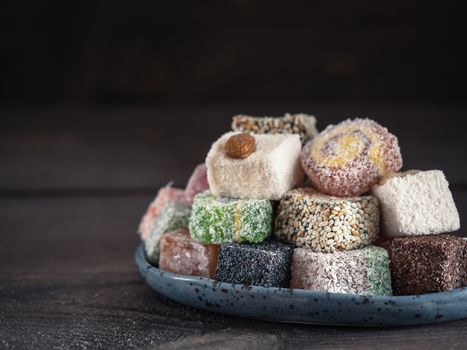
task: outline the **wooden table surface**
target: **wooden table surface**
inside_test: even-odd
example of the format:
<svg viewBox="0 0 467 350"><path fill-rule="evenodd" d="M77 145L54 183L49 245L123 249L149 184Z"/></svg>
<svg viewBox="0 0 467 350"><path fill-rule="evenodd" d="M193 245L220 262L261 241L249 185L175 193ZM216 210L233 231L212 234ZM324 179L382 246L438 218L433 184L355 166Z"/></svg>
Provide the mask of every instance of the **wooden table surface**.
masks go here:
<svg viewBox="0 0 467 350"><path fill-rule="evenodd" d="M269 323L243 319L201 311L169 301L149 289L137 273L133 259L138 240L135 232L139 219L159 187L173 180L176 186L184 186L191 171L197 163L202 162L211 142L229 128L230 118L235 113L274 114L289 111L310 111L317 115L320 128L350 116L372 116L398 135L404 159L404 168L443 169L448 177L464 225L467 217L467 166L465 160L467 145L462 119L467 116L467 106L451 105L361 105L353 104L277 105L255 105L204 106L168 108L136 108L122 107L83 109L59 108L1 109L0 118L0 348L150 348L158 345L172 349L197 348L346 348L417 349L424 348L465 349L467 345L467 320L427 326L399 328L361 328Z"/></svg>

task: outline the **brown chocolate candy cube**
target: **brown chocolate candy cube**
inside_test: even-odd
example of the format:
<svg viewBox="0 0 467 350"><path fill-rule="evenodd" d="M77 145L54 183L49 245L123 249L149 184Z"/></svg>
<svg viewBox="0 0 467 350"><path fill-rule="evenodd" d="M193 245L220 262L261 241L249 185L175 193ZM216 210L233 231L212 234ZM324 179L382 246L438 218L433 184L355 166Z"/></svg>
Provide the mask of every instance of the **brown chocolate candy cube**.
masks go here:
<svg viewBox="0 0 467 350"><path fill-rule="evenodd" d="M391 248L391 269L393 293L395 295L425 294L451 290L462 287L466 281L467 251L467 241L463 238L450 235L429 235L431 236L405 237L396 238L392 241Z"/></svg>
<svg viewBox="0 0 467 350"><path fill-rule="evenodd" d="M184 228L165 235L161 238L160 245L160 249L159 268L164 271L171 272L179 274L211 278L215 277L219 247L211 244L203 244L191 238L188 229Z"/></svg>

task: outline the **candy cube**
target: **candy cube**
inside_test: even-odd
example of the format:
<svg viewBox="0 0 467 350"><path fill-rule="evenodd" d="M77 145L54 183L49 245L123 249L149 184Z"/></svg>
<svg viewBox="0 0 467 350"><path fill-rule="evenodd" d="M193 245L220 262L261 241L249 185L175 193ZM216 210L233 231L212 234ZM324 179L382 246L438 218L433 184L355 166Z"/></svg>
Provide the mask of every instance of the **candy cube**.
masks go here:
<svg viewBox="0 0 467 350"><path fill-rule="evenodd" d="M379 185L373 187L372 194L377 197L380 202L383 226L385 235L394 237L401 236L434 234L454 231L460 229L460 218L446 179L442 171L437 170L429 171L410 171L405 173L391 174L382 179Z"/></svg>
<svg viewBox="0 0 467 350"><path fill-rule="evenodd" d="M358 196L370 190L373 184L377 183L382 176L389 172L398 171L402 165L402 159L396 136L389 133L387 129L370 119L349 119L338 124L329 126L304 146L300 156L302 166L315 188L324 193L338 197Z"/></svg>
<svg viewBox="0 0 467 350"><path fill-rule="evenodd" d="M255 117L244 115L238 115L233 117L232 122L232 130L256 134L298 134L302 143L303 144L317 135L316 123L316 119L314 116L305 114L291 114L287 113L282 117Z"/></svg>
<svg viewBox="0 0 467 350"><path fill-rule="evenodd" d="M178 229L188 227L191 210L190 206L181 203L169 202L160 210L153 228L146 240L144 241L147 259L154 264L159 264L160 240L163 235Z"/></svg>
<svg viewBox="0 0 467 350"><path fill-rule="evenodd" d="M448 235L429 235L431 236L408 237L398 237L393 240L391 246L391 267L394 295L424 294L451 290L457 288L462 287L466 281L467 251L467 241L459 237Z"/></svg>
<svg viewBox="0 0 467 350"><path fill-rule="evenodd" d="M139 225L138 232L144 241L149 235L153 228L160 210L169 202L175 202L180 203L189 204L184 190L167 186L160 189L156 197L150 204Z"/></svg>
<svg viewBox="0 0 467 350"><path fill-rule="evenodd" d="M361 249L342 252L328 253L315 252L311 250L302 248L296 248L294 252L291 270L292 275L291 282L291 288L316 290L326 292L368 295L391 295L391 277L389 267L389 260L388 255L385 249L374 246L369 246Z"/></svg>
<svg viewBox="0 0 467 350"><path fill-rule="evenodd" d="M260 244L230 244L222 245L220 250L216 275L216 280L222 282L251 285L267 287L271 287L288 288L290 280L290 268L293 252L293 247L289 245L273 241L267 241Z"/></svg>
<svg viewBox="0 0 467 350"><path fill-rule="evenodd" d="M197 166L191 176L187 184L185 191L187 199L191 204L195 195L199 193L203 192L209 189L209 186L207 178L207 166L203 163Z"/></svg>
<svg viewBox="0 0 467 350"><path fill-rule="evenodd" d="M377 199L371 196L342 198L332 197L321 194L310 188L299 188L288 192L280 202L277 210L275 224L275 234L280 239L294 244L298 247L302 247L321 252L330 252L354 249L366 246L374 242L378 234L379 228L379 212Z"/></svg>
<svg viewBox="0 0 467 350"><path fill-rule="evenodd" d="M248 242L257 243L262 241L270 235L272 228L272 221L273 209L269 200L245 200L226 198L217 198L208 191L195 196L189 226L192 237L204 243L220 244L234 242Z"/></svg>
<svg viewBox="0 0 467 350"><path fill-rule="evenodd" d="M304 174L299 161L299 156L301 145L299 135L252 135L256 143L254 152L250 154L251 144L242 145L238 144L232 150L240 152L238 156L243 156L241 150L247 151L245 159L231 158L226 151L225 146L230 137L239 134L231 132L224 135L212 145L206 159L209 186L214 195L220 197L229 197L247 199L263 199L278 200L289 190L301 184L304 179Z"/></svg>
<svg viewBox="0 0 467 350"><path fill-rule="evenodd" d="M192 239L187 228L185 228L167 234L162 236L160 243L160 252L159 267L161 270L184 275L199 276L213 279L215 275L219 250L219 246L215 245L206 245Z"/></svg>

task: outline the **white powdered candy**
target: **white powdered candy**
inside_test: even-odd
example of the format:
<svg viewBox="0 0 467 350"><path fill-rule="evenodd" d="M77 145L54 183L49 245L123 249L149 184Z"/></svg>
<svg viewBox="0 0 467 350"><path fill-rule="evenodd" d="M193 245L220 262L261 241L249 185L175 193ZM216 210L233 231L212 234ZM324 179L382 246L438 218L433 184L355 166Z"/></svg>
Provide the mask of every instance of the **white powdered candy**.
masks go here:
<svg viewBox="0 0 467 350"><path fill-rule="evenodd" d="M304 179L304 174L299 161L299 155L301 148L300 136L291 134L276 134L272 135L266 134L256 135L252 134L256 143L255 150L242 159L228 157L225 151L225 145L229 137L240 134L236 132L230 132L225 134L213 144L206 158L208 180L211 192L217 197L231 197L245 199L263 199L278 200L289 190L301 184ZM242 151L240 144L235 150Z"/></svg>
<svg viewBox="0 0 467 350"><path fill-rule="evenodd" d="M391 277L389 267L389 259L387 251L383 248L372 246L368 246L360 249L341 252L327 253L316 252L303 248L296 248L294 251L291 269L292 273L291 288L316 290L326 292L343 293L367 295L388 295L392 294L391 283Z"/></svg>
<svg viewBox="0 0 467 350"><path fill-rule="evenodd" d="M372 190L372 194L379 199L383 225L385 235L393 237L402 236L435 234L455 231L460 228L460 221L458 212L443 172L439 170L432 170L428 171L411 171L404 173L392 174L382 179L379 185L375 185Z"/></svg>

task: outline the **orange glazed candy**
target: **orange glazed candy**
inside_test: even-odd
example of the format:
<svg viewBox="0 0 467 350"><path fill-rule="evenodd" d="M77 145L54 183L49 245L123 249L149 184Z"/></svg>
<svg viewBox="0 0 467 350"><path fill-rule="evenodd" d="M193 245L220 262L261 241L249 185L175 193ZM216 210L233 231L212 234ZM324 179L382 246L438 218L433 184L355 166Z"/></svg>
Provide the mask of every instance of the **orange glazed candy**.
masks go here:
<svg viewBox="0 0 467 350"><path fill-rule="evenodd" d="M216 271L219 246L210 244L203 244L191 238L188 229L184 228L165 235L161 238L160 245L160 251L159 268L164 271L185 275L205 277L214 279Z"/></svg>

